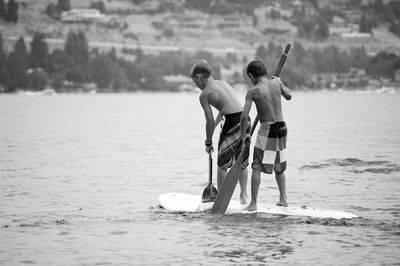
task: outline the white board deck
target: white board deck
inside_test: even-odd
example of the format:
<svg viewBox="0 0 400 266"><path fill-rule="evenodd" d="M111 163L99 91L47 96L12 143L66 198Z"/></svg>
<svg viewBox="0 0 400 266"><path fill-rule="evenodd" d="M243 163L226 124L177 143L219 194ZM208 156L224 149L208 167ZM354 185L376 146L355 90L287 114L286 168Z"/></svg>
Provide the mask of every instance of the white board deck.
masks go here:
<svg viewBox="0 0 400 266"><path fill-rule="evenodd" d="M231 200L228 206L226 213L230 214L235 213L262 213L292 216L304 216L316 218L332 218L337 219L348 218L348 219L357 217L357 215L347 212L337 210L307 207L303 207L290 205L287 207L283 207L272 205L273 204L258 203L258 210L250 212L244 209L248 206L246 205L242 205L239 201ZM213 203L201 203L201 195L196 195L181 193L167 193L159 196L159 205L166 210L173 212L199 212L211 209Z"/></svg>

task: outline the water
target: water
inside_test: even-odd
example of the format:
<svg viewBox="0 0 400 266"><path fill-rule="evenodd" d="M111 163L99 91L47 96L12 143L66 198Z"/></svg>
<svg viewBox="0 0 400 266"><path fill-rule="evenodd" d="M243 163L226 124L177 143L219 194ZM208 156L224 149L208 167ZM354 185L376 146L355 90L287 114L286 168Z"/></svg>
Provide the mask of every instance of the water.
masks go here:
<svg viewBox="0 0 400 266"><path fill-rule="evenodd" d="M357 214L360 218L345 220L298 218L256 214L215 216L206 213L188 214L172 214L158 208L157 199L160 194L168 192L202 193L208 178L208 157L204 150L205 126L203 113L198 101L198 94L121 94L40 96L0 95L0 264L11 265L29 264L48 265L133 265L229 265L233 264L346 265L398 265L400 261L400 94L302 93L294 93L293 100L284 104L284 114L288 127L288 161L287 182L289 203L348 211ZM277 202L279 193L272 175L262 175L259 202ZM233 197L238 199L238 190Z"/></svg>

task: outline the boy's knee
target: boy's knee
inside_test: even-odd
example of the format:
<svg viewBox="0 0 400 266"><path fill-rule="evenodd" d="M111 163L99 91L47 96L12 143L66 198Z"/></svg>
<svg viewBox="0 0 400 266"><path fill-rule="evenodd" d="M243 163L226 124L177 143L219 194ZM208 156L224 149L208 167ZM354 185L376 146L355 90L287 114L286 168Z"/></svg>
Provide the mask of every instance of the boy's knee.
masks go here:
<svg viewBox="0 0 400 266"><path fill-rule="evenodd" d="M283 171L287 170L283 168L278 165L276 165L275 164L274 171L276 174L281 174L285 172Z"/></svg>

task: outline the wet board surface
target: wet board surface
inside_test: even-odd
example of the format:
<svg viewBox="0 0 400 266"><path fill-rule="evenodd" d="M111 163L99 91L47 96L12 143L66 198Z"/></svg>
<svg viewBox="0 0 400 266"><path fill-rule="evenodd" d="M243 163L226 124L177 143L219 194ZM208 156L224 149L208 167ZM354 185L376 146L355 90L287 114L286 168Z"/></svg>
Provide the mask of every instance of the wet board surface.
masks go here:
<svg viewBox="0 0 400 266"><path fill-rule="evenodd" d="M258 204L258 210L249 212L245 208L247 204L242 205L239 201L231 200L226 211L227 214L240 213L262 213L292 216L304 216L316 218L328 218L339 219L346 218L348 219L357 217L357 215L351 213L338 210L300 206L290 205L287 207L281 207L260 202ZM175 212L198 212L210 210L213 204L214 203L201 203L201 195L196 195L181 193L166 193L159 196L159 205L168 211Z"/></svg>

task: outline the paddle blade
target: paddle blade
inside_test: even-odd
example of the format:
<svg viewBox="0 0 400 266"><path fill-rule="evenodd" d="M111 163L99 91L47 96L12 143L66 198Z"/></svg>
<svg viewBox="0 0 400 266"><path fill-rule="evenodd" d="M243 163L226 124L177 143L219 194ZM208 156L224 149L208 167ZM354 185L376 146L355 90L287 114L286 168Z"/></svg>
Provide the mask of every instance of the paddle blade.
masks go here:
<svg viewBox="0 0 400 266"><path fill-rule="evenodd" d="M204 190L202 196L202 201L203 203L208 202L214 202L218 194L218 192L216 188L211 184L209 184Z"/></svg>
<svg viewBox="0 0 400 266"><path fill-rule="evenodd" d="M243 162L244 152L241 152L237 159L226 176L220 190L218 195L212 207L211 212L212 213L224 214L225 213L231 199L239 178L241 174L241 166Z"/></svg>

